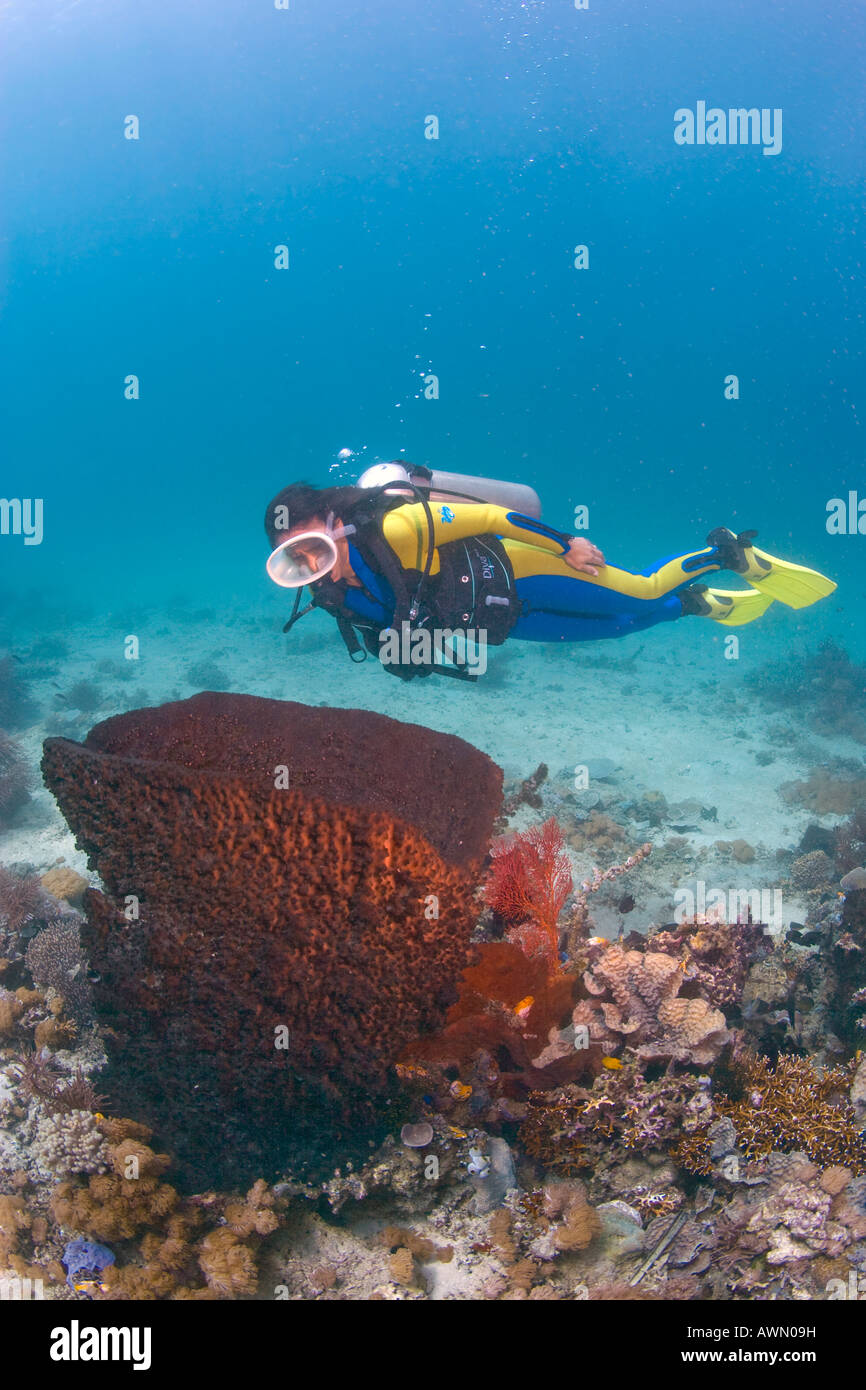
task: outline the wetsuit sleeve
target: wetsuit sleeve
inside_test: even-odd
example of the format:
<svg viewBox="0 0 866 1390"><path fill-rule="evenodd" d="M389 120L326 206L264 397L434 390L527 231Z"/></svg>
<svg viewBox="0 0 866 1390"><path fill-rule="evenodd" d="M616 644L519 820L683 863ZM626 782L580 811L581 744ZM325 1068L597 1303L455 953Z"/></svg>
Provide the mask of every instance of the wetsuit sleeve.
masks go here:
<svg viewBox="0 0 866 1390"><path fill-rule="evenodd" d="M571 537L552 528L534 518L487 503L451 503L431 499L430 506L433 522L435 546L472 536L493 535L533 545L550 554L562 555L567 552ZM425 565L428 536L428 522L424 507L420 504L406 504L387 513L383 523L383 534L404 567L420 569Z"/></svg>

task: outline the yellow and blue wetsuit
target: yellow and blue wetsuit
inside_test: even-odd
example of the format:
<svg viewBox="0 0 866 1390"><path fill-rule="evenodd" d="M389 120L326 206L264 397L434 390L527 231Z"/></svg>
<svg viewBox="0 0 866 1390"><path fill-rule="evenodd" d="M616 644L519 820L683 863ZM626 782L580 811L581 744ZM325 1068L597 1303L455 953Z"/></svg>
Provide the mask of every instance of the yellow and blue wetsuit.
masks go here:
<svg viewBox="0 0 866 1390"><path fill-rule="evenodd" d="M593 640L624 635L682 616L684 608L676 592L701 576L722 569L715 546L708 546L666 559L638 574L606 563L595 576L574 570L563 560L572 538L535 519L488 503L431 502L434 552L429 572L434 576L439 572L438 546L453 541L493 534L502 541L513 569L517 596L525 605L510 637L544 642ZM404 569L423 571L427 560L430 524L424 506L412 503L394 508L383 516L382 535ZM395 599L384 577L375 574L350 541L350 559L354 570L376 602L360 589L347 589L346 604L360 616L390 623Z"/></svg>

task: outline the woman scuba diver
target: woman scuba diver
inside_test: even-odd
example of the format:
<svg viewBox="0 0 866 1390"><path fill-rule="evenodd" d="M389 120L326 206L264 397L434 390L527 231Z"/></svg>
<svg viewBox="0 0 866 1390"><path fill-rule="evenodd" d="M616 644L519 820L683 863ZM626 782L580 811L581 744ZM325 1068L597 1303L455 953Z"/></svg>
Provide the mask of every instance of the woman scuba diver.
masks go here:
<svg viewBox="0 0 866 1390"><path fill-rule="evenodd" d="M538 496L527 486L441 473L398 461L369 468L356 486L320 489L299 482L283 489L266 508L265 525L272 548L266 572L278 585L296 590L295 606L286 631L313 606L333 614L353 661L374 653L388 670L404 679L435 672L471 679L471 661L454 646L462 639L474 646L499 645L509 638L546 642L595 640L621 636L687 615L704 617L726 626L739 626L760 617L774 600L798 609L832 593L837 585L816 571L778 559L754 547L755 532L711 531L705 547L669 558L638 574L614 566L590 540L560 532L541 522ZM698 582L703 576L725 570L739 574L749 587L733 590L717 589ZM300 611L303 587L310 586L312 601Z"/></svg>

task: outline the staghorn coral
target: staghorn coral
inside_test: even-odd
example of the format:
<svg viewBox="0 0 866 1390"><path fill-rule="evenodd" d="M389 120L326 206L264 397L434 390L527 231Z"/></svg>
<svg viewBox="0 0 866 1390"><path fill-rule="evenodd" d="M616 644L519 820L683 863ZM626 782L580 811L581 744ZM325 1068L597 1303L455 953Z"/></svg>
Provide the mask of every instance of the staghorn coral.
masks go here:
<svg viewBox="0 0 866 1390"><path fill-rule="evenodd" d="M98 1128L93 1115L87 1110L70 1110L40 1117L33 1147L33 1157L41 1169L58 1177L66 1177L74 1173L104 1173L108 1165L109 1151L104 1137Z"/></svg>
<svg viewBox="0 0 866 1390"><path fill-rule="evenodd" d="M285 1162L286 1146L306 1144L318 1154L322 1113L344 1126L370 1117L372 1099L392 1086L391 1068L410 1039L441 1024L467 955L476 912L472 897L501 793L501 772L483 755L458 739L361 711L315 708L245 696L202 694L189 700L110 719L92 729L83 745L50 738L42 758L46 780L106 886L107 896L87 893L88 953L100 978L96 1001L102 1022L111 1027L109 1080L147 1118L156 1118L171 1147L201 1180L204 1160L245 1177L252 1167ZM121 911L128 893L142 904L141 924L131 925ZM405 778L406 759L423 759L425 779ZM286 1034L286 1047L274 1046L278 1027Z"/></svg>
<svg viewBox="0 0 866 1390"><path fill-rule="evenodd" d="M534 922L546 938L551 961L558 961L558 918L573 885L570 863L564 848L564 834L555 819L551 818L542 825L510 837L493 852L490 872L485 889L485 902L509 923Z"/></svg>
<svg viewBox="0 0 866 1390"><path fill-rule="evenodd" d="M41 986L55 989L62 997L68 1012L74 1019L85 1021L91 1016L91 993L88 978L88 963L82 951L79 919L59 917L50 921L30 942L25 953L25 961L35 982Z"/></svg>
<svg viewBox="0 0 866 1390"><path fill-rule="evenodd" d="M714 1061L729 1038L724 1016L702 997L678 998L684 977L677 961L663 952L628 950L612 945L600 953L582 977L590 998L578 1002L573 1014L573 1024L587 1028L590 1042L600 1044L609 1051L627 1042L643 1059L667 1059L705 1064Z"/></svg>
<svg viewBox="0 0 866 1390"><path fill-rule="evenodd" d="M821 1074L808 1058L783 1054L774 1066L766 1056L744 1058L734 1065L728 1081L728 1092L713 1095L714 1113L731 1119L739 1146L749 1158L765 1158L775 1151L785 1153L801 1151L821 1167L845 1166L857 1174L866 1173L866 1139L859 1131L848 1093L852 1078L852 1067L835 1067ZM711 1135L706 1130L693 1134L677 1153L680 1160L694 1171L708 1171Z"/></svg>

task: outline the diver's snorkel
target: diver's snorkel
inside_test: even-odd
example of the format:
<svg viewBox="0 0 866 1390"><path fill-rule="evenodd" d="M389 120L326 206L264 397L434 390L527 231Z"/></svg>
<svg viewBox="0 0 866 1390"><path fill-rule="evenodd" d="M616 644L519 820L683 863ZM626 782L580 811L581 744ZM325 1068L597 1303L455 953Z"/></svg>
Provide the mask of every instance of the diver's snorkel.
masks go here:
<svg viewBox="0 0 866 1390"><path fill-rule="evenodd" d="M298 533L287 538L270 555L266 563L266 569L269 576L279 587L300 589L322 578L334 568L338 559L337 540L354 533L356 528L352 525L333 528L334 515L329 513L324 530L315 529Z"/></svg>

